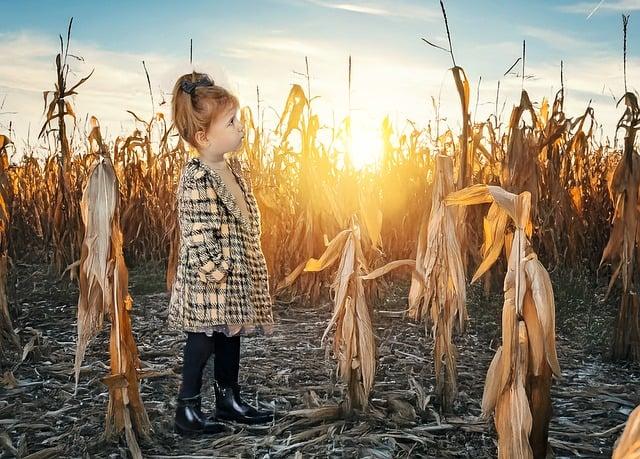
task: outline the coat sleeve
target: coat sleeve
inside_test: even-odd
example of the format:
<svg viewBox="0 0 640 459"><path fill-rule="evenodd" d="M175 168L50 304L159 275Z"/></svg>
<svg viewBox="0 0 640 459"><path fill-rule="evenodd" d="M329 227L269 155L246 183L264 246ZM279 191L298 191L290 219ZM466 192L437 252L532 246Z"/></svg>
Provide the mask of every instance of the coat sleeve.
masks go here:
<svg viewBox="0 0 640 459"><path fill-rule="evenodd" d="M229 241L227 236L221 231L221 221L217 206L213 189L203 180L193 177L185 178L182 189L178 197L178 206L180 222L185 240L189 247L189 257L197 266L199 278L203 281L210 281L219 282L226 276L231 265Z"/></svg>

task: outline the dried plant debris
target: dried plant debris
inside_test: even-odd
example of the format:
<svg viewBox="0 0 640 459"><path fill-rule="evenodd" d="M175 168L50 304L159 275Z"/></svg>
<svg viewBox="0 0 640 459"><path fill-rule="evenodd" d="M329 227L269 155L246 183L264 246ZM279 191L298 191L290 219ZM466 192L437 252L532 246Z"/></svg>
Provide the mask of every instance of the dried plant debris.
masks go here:
<svg viewBox="0 0 640 459"><path fill-rule="evenodd" d="M319 303L276 304L277 331L272 337L243 338L240 378L243 393L251 402L275 408L277 417L272 424L253 426L233 424L235 434L184 439L172 431L176 395L179 387L184 336L165 331L164 324L168 294L131 291L136 307L131 310L133 331L146 377L140 381L140 392L153 429L150 442L139 442L144 458L179 456L252 457L371 457L497 457L496 431L491 422L480 419L483 383L500 336L499 294L484 300L480 286L472 285L468 293L469 322L467 334L454 337L458 352L458 397L451 415L441 416L433 403L435 384L432 356L423 352L433 344L420 325L399 319L405 312L409 282L394 284L385 300L374 306L373 321L379 352L376 382L370 395L370 412L344 419L335 412L347 389L335 376L335 363L320 342L334 307L328 298ZM22 343L33 342L22 363L17 355L2 363L0 386L0 439L5 457L13 457L13 448L24 456L41 451L54 457L126 457L126 441L106 442L102 438L109 392L100 380L109 373L108 329L101 330L87 351L81 371L77 397L73 398L75 334L73 319L78 291L73 284L47 279L47 266L18 264L9 281L17 285L16 301L23 305L18 332ZM610 364L578 342L573 321L558 320L556 343L564 381L552 387L553 416L549 428L550 444L557 457L609 457L631 411L640 403L640 368L634 364ZM142 267L130 271L131 285L157 285L158 292L163 292L163 271ZM203 408L210 413L214 404L212 361L205 370ZM557 302L558 317L565 317L565 305L575 315L576 304ZM589 298L593 303L606 289L606 284ZM594 307L594 315L607 313Z"/></svg>

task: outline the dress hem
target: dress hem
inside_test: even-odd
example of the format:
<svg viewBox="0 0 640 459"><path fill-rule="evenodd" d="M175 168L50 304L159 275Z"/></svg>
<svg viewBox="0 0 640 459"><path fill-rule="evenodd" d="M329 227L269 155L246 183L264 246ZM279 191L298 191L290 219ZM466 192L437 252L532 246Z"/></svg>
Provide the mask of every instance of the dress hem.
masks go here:
<svg viewBox="0 0 640 459"><path fill-rule="evenodd" d="M229 337L234 336L256 336L260 335L265 336L271 336L274 332L274 323L255 324L251 323L247 324L214 324L210 325L185 327L183 326L170 325L169 328L175 330L186 332L202 333L203 332L209 336L212 336L212 331L221 332Z"/></svg>

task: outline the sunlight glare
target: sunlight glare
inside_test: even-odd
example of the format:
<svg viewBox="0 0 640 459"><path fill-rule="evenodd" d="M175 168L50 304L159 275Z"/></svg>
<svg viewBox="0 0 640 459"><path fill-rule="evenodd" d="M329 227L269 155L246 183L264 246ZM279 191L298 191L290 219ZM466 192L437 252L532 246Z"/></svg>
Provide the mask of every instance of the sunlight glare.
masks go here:
<svg viewBox="0 0 640 459"><path fill-rule="evenodd" d="M369 129L354 127L352 133L351 144L349 150L349 156L354 167L359 170L367 166L374 165L378 163L382 157L382 139L379 130Z"/></svg>

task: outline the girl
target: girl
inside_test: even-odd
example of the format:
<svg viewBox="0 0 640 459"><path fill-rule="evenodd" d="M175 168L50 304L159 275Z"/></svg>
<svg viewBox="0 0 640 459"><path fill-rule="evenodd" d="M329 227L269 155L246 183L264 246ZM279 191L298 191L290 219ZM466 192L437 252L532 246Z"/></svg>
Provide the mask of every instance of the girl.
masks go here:
<svg viewBox="0 0 640 459"><path fill-rule="evenodd" d="M177 399L175 430L180 433L214 433L228 430L224 425L206 418L201 411L201 389L203 370L210 356L214 354L216 418L250 424L268 422L273 419L273 412L256 409L241 399L239 381L240 335L272 334L274 324L266 263L260 245L260 214L249 180L245 180L237 159L224 156L241 148L244 135L243 127L236 116L239 105L237 98L205 74L193 72L181 76L174 86L172 104L173 121L181 137L197 150L198 155L188 160L182 172L177 191L177 206L180 241L175 281L172 288L167 324L169 328L186 331L182 382Z"/></svg>

